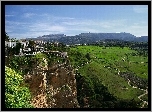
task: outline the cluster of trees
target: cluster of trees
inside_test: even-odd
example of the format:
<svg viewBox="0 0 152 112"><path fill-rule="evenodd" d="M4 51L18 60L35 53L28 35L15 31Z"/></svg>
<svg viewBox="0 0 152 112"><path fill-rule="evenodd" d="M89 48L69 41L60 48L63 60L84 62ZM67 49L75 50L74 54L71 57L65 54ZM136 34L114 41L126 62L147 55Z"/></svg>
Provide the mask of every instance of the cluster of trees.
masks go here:
<svg viewBox="0 0 152 112"><path fill-rule="evenodd" d="M135 101L134 99L130 100L126 100L120 99L115 96L109 92L107 87L102 84L96 76L92 74L91 77L85 77L83 76L79 73L78 72L76 76L77 84L77 96L79 104L81 108L85 108L86 105L84 101L84 98L87 98L89 107L86 108L139 108L140 101Z"/></svg>
<svg viewBox="0 0 152 112"><path fill-rule="evenodd" d="M10 40L14 42L15 41L17 41L16 38L10 38L8 34L5 32L5 41L9 41Z"/></svg>
<svg viewBox="0 0 152 112"><path fill-rule="evenodd" d="M5 46L5 55L10 56L15 55L13 54L18 55L20 52L20 48L22 48L22 47L21 43L16 43L16 46L12 47Z"/></svg>
<svg viewBox="0 0 152 112"><path fill-rule="evenodd" d="M137 88L146 89L148 86L148 81L145 79L137 77L136 75L130 72L120 72L120 76L126 79L127 81L129 79L130 80L132 85L139 87Z"/></svg>
<svg viewBox="0 0 152 112"><path fill-rule="evenodd" d="M39 53L33 56L29 55L25 55L20 57L17 57L13 56L6 59L6 61L5 65L15 70L16 72L22 74L20 75L24 75L31 71L32 71L32 69L37 67L37 65L39 65L44 66L44 62L43 58L47 59L47 56L46 55L42 53Z"/></svg>
<svg viewBox="0 0 152 112"><path fill-rule="evenodd" d="M148 56L148 42L140 42L126 41L121 40L117 39L105 39L105 40L97 42L95 42L91 44L88 45L92 45L99 46L106 48L107 47L119 47L123 49L125 47L129 47L129 48L137 51L139 53L136 55L144 56Z"/></svg>
<svg viewBox="0 0 152 112"><path fill-rule="evenodd" d="M127 41L116 39L106 39L101 41L95 42L93 42L86 45L91 45L103 47L105 50L107 46L108 47L119 47L123 49L125 47L129 47L129 48L137 51L138 52L137 55L144 56L148 56L148 42L141 42ZM71 45L71 47L75 47L75 45ZM81 44L83 46L86 44Z"/></svg>
<svg viewBox="0 0 152 112"><path fill-rule="evenodd" d="M85 55L79 52L80 51L70 50L68 53L70 62L71 62L74 67L77 68L79 66L80 67L83 63L83 65L88 62L89 62L91 58L89 53L85 54Z"/></svg>
<svg viewBox="0 0 152 112"><path fill-rule="evenodd" d="M148 42L144 42L146 43L142 42L138 43L140 42L136 43L134 43L129 46L130 48L137 51L138 53L138 55L143 56L148 56Z"/></svg>
<svg viewBox="0 0 152 112"><path fill-rule="evenodd" d="M44 45L45 49L55 51L61 51L59 52L63 51L67 51L68 49L65 44L61 43L55 43L57 42L52 43L48 42Z"/></svg>
<svg viewBox="0 0 152 112"><path fill-rule="evenodd" d="M9 41L9 37L7 33L5 31L5 41Z"/></svg>

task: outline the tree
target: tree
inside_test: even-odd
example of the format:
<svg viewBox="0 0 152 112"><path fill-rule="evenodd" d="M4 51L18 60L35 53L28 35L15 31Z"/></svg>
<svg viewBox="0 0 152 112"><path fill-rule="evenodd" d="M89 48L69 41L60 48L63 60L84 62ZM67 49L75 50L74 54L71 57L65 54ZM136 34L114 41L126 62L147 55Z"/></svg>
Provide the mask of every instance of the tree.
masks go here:
<svg viewBox="0 0 152 112"><path fill-rule="evenodd" d="M9 41L9 37L7 33L5 31L5 41Z"/></svg>
<svg viewBox="0 0 152 112"><path fill-rule="evenodd" d="M29 40L29 42L28 47L31 48L32 51L34 51L35 47L35 42L33 40Z"/></svg>
<svg viewBox="0 0 152 112"><path fill-rule="evenodd" d="M90 59L90 54L88 52L86 55L86 57L90 62L91 57Z"/></svg>
<svg viewBox="0 0 152 112"><path fill-rule="evenodd" d="M22 48L21 43L16 43L15 50L15 54L19 54L20 52L20 50L21 46Z"/></svg>

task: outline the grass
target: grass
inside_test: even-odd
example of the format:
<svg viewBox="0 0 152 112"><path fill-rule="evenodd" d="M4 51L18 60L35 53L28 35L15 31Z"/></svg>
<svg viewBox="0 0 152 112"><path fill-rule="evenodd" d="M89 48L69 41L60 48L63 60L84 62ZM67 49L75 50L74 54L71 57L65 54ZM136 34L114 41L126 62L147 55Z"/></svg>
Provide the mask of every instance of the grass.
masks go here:
<svg viewBox="0 0 152 112"><path fill-rule="evenodd" d="M140 98L145 101L148 101L148 94L147 94L143 96Z"/></svg>
<svg viewBox="0 0 152 112"><path fill-rule="evenodd" d="M134 98L137 102L139 100L138 97L139 95L143 94L143 91L133 88L129 86L127 81L123 78L117 75L119 69L121 72L125 72L129 71L135 73L135 75L141 78L148 79L148 63L145 63L148 61L148 57L137 56L133 56L132 53L138 53L134 50L132 50L126 47L122 48L124 49L117 47L107 47L105 50L103 47L95 46L78 46L74 48L72 48L69 50L76 51L77 51L85 55L88 53L90 54L91 59L90 63L83 66L79 68L79 73L80 71L81 75L88 77L92 80L93 80L92 75L97 76L100 81L100 83L104 84L108 89L110 93L119 98L124 99L128 99L130 100ZM129 88L127 89L122 89L124 88ZM74 63L76 62L71 62ZM108 67L103 67L106 66ZM118 70L115 69L117 68Z"/></svg>
<svg viewBox="0 0 152 112"><path fill-rule="evenodd" d="M71 48L71 50L75 50L80 52L81 53L85 55L86 53L90 53L91 61L95 61L101 64L105 64L102 66L109 66L109 65L113 68L117 68L121 71L124 72L129 70L130 71L136 74L138 77L148 79L148 75L147 77L148 71L148 63L145 63L148 61L148 57L136 56L132 56L131 53L138 53L134 50L132 50L126 47L122 48L124 49L117 47L108 47L105 49L102 48L104 47L92 46L79 46L75 48ZM128 55L128 60L127 58ZM122 60L124 59L125 61Z"/></svg>
<svg viewBox="0 0 152 112"><path fill-rule="evenodd" d="M134 99L138 101L138 98L136 98L144 92L138 89L134 89L128 85L127 81L123 78L119 76L114 74L106 68L103 67L99 64L95 62L93 62L80 68L79 71L82 75L86 76L91 78L91 75L95 75L99 79L101 83L107 87L110 93L119 98L124 99L130 99L130 100L134 98ZM129 88L127 89L122 89L124 88Z"/></svg>

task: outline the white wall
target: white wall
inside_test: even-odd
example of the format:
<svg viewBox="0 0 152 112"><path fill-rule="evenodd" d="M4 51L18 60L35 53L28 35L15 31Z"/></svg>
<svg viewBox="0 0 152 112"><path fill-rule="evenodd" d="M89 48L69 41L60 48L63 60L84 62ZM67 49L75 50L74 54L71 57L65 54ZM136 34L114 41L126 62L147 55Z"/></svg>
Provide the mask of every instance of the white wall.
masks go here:
<svg viewBox="0 0 152 112"><path fill-rule="evenodd" d="M15 47L16 46L16 42L6 42L5 40L5 46L11 47Z"/></svg>
<svg viewBox="0 0 152 112"><path fill-rule="evenodd" d="M15 46L14 47L16 46L16 42L11 42L11 47Z"/></svg>
<svg viewBox="0 0 152 112"><path fill-rule="evenodd" d="M9 42L5 42L5 46L11 47L11 43Z"/></svg>
<svg viewBox="0 0 152 112"><path fill-rule="evenodd" d="M22 46L23 44L25 49L26 46L28 44L25 42L20 42Z"/></svg>

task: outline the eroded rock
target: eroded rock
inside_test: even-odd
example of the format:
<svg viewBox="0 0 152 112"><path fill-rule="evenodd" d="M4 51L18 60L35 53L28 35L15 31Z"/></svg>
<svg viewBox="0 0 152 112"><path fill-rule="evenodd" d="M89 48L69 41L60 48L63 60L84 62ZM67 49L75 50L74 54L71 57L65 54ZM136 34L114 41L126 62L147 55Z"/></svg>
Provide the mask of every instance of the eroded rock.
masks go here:
<svg viewBox="0 0 152 112"><path fill-rule="evenodd" d="M29 88L32 94L32 102L31 102L35 108L79 108L79 105L77 100L77 96L76 81L74 71L71 66L64 64L60 65L62 66L58 66L58 64L57 64L52 67L48 68L48 66L46 66L42 68L33 68L33 72L31 73L37 73L35 74L29 74L25 76L25 82L29 84ZM45 60L46 65L47 65L47 61Z"/></svg>

